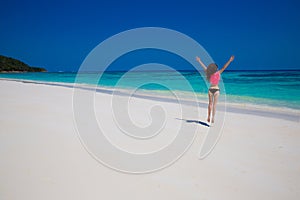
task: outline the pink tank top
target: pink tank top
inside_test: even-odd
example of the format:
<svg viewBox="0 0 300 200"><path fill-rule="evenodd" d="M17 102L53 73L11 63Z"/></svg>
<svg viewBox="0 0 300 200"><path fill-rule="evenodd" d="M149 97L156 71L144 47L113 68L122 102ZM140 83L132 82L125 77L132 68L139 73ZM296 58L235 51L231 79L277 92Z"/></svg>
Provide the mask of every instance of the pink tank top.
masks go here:
<svg viewBox="0 0 300 200"><path fill-rule="evenodd" d="M220 74L221 73L217 72L213 74L212 74L210 78L210 83L213 85L218 85L219 83L220 78Z"/></svg>

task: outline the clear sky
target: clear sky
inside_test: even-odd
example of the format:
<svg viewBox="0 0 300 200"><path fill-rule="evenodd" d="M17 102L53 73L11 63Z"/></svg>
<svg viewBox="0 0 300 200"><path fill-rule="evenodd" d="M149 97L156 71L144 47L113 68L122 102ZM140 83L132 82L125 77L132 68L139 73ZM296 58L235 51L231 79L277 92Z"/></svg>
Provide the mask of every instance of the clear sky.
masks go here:
<svg viewBox="0 0 300 200"><path fill-rule="evenodd" d="M251 69L300 69L300 1L294 0L271 1L241 0L234 1L192 0L173 1L153 0L120 1L113 0L101 1L41 1L35 0L21 1L11 0L1 2L0 11L0 54L19 59L32 66L44 67L51 71L76 71L89 52L102 41L115 34L132 28L152 26L157 27L163 27L176 30L190 36L203 46L217 63L221 65L233 54L237 57L231 68L232 70Z"/></svg>

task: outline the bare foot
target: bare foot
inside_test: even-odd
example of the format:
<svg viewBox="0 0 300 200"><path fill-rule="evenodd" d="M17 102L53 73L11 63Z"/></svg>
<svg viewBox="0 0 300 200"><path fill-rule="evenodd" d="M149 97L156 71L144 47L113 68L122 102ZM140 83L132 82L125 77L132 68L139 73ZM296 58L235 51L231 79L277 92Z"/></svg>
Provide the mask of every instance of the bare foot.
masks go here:
<svg viewBox="0 0 300 200"><path fill-rule="evenodd" d="M208 116L207 120L208 124L210 122L210 118Z"/></svg>
<svg viewBox="0 0 300 200"><path fill-rule="evenodd" d="M214 123L214 119L212 119L212 123Z"/></svg>

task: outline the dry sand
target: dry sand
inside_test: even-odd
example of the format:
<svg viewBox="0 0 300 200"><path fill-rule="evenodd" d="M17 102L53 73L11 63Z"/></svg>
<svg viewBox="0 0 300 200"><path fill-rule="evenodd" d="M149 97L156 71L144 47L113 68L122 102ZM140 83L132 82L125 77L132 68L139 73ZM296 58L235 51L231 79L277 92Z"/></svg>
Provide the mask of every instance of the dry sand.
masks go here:
<svg viewBox="0 0 300 200"><path fill-rule="evenodd" d="M293 117L283 117L280 113L276 112L263 115L258 112L247 112L242 109L230 109L226 114L222 135L216 146L210 155L201 161L198 157L199 149L209 128L202 124L193 122L193 120L206 121L206 108L200 108L200 115L198 119L195 113L195 109L191 106L184 106L188 113L183 116L179 116L180 110L175 103L138 98L132 98L129 106L133 120L140 126L145 126L152 121L146 111L154 105L162 105L167 113L162 136L153 138L154 142L148 144L144 141L136 143L120 134L111 116L111 108L108 104L112 95L104 93L96 93L95 116L104 121L102 128L111 133L110 140L114 143L130 151L149 151L163 146L165 142L171 139L179 124L185 123L188 131L196 129L196 139L184 155L172 165L156 172L136 175L120 172L109 168L100 163L86 151L78 136L73 116L72 98L73 94L72 88L49 85L0 80L0 90L1 94L0 103L0 199L6 200L13 199L31 200L36 199L146 199L187 199L210 199L214 200L227 199L233 200L260 199L266 200L285 199L300 199L300 155L299 112L295 111L292 115L286 114ZM187 122L181 118L191 120Z"/></svg>

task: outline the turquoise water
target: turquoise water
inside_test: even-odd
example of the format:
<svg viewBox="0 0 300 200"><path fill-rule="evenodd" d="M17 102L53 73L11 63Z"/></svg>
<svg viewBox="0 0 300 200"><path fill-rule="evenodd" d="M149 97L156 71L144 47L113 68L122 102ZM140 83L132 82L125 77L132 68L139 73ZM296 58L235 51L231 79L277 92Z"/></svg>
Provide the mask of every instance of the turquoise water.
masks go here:
<svg viewBox="0 0 300 200"><path fill-rule="evenodd" d="M300 71L226 71L222 74L222 78L224 85L221 90L221 93L226 93L227 102L242 103L249 103L291 108L300 109ZM207 86L205 81L198 72L194 71L170 72L164 71L148 72L134 72L130 73L120 72L107 72L103 73L99 82L95 82L97 79L97 73L81 73L79 83L90 84L97 84L106 87L114 87L120 79L122 81L115 87L122 88L136 88L139 84L147 82L153 82L141 86L140 89L160 91L161 92L167 91L169 89L190 92L194 91L201 96L206 97L207 91ZM74 83L77 73L4 73L0 74L0 78L22 79L38 81L51 82ZM186 80L192 85L190 89L184 80Z"/></svg>

